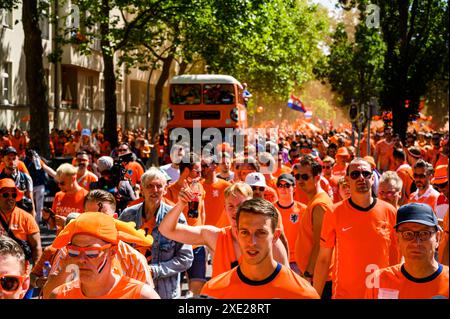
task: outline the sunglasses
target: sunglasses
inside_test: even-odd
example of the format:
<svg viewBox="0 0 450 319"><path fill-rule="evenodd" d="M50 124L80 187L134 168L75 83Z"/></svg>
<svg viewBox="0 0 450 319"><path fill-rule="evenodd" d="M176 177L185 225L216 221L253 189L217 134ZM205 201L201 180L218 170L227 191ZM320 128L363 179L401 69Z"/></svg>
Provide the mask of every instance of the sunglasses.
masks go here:
<svg viewBox="0 0 450 319"><path fill-rule="evenodd" d="M105 250L111 247L113 245L109 244L99 247L81 247L70 245L67 246L67 251L69 256L73 258L78 257L80 256L82 251L88 258L95 258L99 257L100 253Z"/></svg>
<svg viewBox="0 0 450 319"><path fill-rule="evenodd" d="M362 175L364 179L368 179L372 176L372 172L368 171L353 171L349 174L351 178L351 179L355 180L359 178Z"/></svg>
<svg viewBox="0 0 450 319"><path fill-rule="evenodd" d="M261 192L265 191L265 187L251 186L252 190L254 191L259 190Z"/></svg>
<svg viewBox="0 0 450 319"><path fill-rule="evenodd" d="M288 183L284 184L279 183L275 185L279 188L289 188L293 185L289 184L286 184Z"/></svg>
<svg viewBox="0 0 450 319"><path fill-rule="evenodd" d="M6 199L6 198L13 197L11 198L15 198L19 195L15 192L14 193L8 192L4 192L3 194L2 192L2 197Z"/></svg>
<svg viewBox="0 0 450 319"><path fill-rule="evenodd" d="M125 152L129 150L127 149L119 149L116 151L121 152Z"/></svg>
<svg viewBox="0 0 450 319"><path fill-rule="evenodd" d="M4 275L0 275L0 285L1 289L5 292L12 293L16 292L19 289L23 282L26 276L22 276L5 274Z"/></svg>
<svg viewBox="0 0 450 319"><path fill-rule="evenodd" d="M431 235L435 233L434 231L416 231L418 232L412 231L398 231L401 235L403 239L407 241L411 241L417 238L419 238L420 241L426 241L430 239Z"/></svg>
<svg viewBox="0 0 450 319"><path fill-rule="evenodd" d="M298 173L294 175L294 176L296 180L300 180L301 179L305 181L309 180L310 176L311 178L312 176L308 174L302 174Z"/></svg>
<svg viewBox="0 0 450 319"><path fill-rule="evenodd" d="M427 177L427 175L423 174L418 174L414 173L413 175L414 179L423 179Z"/></svg>
<svg viewBox="0 0 450 319"><path fill-rule="evenodd" d="M331 166L322 166L323 169L330 169L333 167Z"/></svg>

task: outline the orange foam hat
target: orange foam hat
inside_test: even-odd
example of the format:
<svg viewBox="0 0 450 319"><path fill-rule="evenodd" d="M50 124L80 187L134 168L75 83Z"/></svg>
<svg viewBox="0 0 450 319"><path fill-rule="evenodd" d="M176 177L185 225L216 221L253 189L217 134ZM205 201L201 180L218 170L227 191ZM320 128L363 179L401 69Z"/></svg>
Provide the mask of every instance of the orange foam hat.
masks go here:
<svg viewBox="0 0 450 319"><path fill-rule="evenodd" d="M153 239L151 235L146 236L144 230L135 230L135 222L125 222L115 219L111 216L98 212L85 212L68 224L59 234L55 239L52 245L55 248L59 249L70 243L74 235L79 234L87 234L113 244L118 244L119 240L129 243L133 243L142 246L151 246L153 243Z"/></svg>
<svg viewBox="0 0 450 319"><path fill-rule="evenodd" d="M372 169L375 169L376 168L376 164L373 157L371 156L366 156L364 157L363 158L363 159L370 163L372 167Z"/></svg>
<svg viewBox="0 0 450 319"><path fill-rule="evenodd" d="M337 151L336 156L342 156L349 157L350 155L346 147L340 147Z"/></svg>
<svg viewBox="0 0 450 319"><path fill-rule="evenodd" d="M23 191L19 190L16 186L14 182L11 178L4 178L0 180L0 190L2 190L4 188L13 188L16 190L17 196L15 200L16 200L16 202L20 201L23 197Z"/></svg>

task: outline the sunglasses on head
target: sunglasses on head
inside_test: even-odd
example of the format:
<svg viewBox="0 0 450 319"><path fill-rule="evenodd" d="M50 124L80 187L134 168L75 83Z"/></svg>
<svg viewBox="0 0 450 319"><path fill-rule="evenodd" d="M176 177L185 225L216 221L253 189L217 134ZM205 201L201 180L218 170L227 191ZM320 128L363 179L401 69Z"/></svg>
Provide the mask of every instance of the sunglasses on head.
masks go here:
<svg viewBox="0 0 450 319"><path fill-rule="evenodd" d="M296 180L300 180L301 179L305 181L310 180L308 179L312 176L308 174L302 174L298 173L294 175L294 176Z"/></svg>
<svg viewBox="0 0 450 319"><path fill-rule="evenodd" d="M4 275L0 275L0 285L1 289L5 292L12 293L16 292L20 287L22 284L26 276L22 276L5 274Z"/></svg>
<svg viewBox="0 0 450 319"><path fill-rule="evenodd" d="M359 178L362 175L364 179L368 179L372 176L372 172L368 171L353 171L349 174L351 178L351 179L355 180Z"/></svg>
<svg viewBox="0 0 450 319"><path fill-rule="evenodd" d="M254 191L258 190L262 192L265 191L265 187L251 186L252 190Z"/></svg>
<svg viewBox="0 0 450 319"><path fill-rule="evenodd" d="M3 194L2 192L2 197L6 199L6 198L13 197L11 198L15 198L19 195L15 192L4 192Z"/></svg>
<svg viewBox="0 0 450 319"><path fill-rule="evenodd" d="M109 244L99 247L81 247L70 245L67 246L67 251L69 256L73 258L78 257L80 256L82 252L89 258L97 258L103 250L105 250L111 247L113 245Z"/></svg>

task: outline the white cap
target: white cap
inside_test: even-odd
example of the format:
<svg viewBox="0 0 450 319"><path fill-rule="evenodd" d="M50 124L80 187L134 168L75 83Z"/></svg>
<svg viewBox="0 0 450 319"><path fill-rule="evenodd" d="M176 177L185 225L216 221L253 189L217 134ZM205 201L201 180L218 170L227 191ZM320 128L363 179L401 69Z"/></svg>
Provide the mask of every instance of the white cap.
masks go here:
<svg viewBox="0 0 450 319"><path fill-rule="evenodd" d="M256 172L255 172L248 174L244 182L251 186L256 186L267 187L267 186L264 175L260 173Z"/></svg>

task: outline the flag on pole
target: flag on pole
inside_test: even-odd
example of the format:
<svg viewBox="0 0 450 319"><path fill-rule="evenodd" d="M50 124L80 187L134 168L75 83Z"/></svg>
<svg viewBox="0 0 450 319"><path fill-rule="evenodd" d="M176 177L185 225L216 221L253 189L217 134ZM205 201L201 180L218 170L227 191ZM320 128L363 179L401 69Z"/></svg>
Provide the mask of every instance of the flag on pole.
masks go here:
<svg viewBox="0 0 450 319"><path fill-rule="evenodd" d="M288 101L288 107L294 110L299 111L304 113L307 111L300 99L293 95L291 95Z"/></svg>

